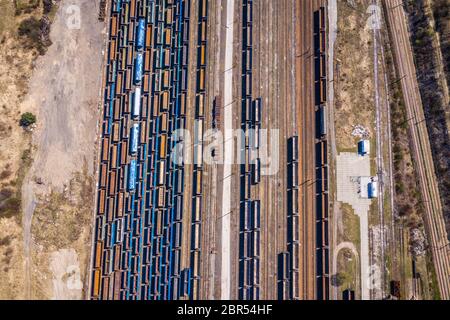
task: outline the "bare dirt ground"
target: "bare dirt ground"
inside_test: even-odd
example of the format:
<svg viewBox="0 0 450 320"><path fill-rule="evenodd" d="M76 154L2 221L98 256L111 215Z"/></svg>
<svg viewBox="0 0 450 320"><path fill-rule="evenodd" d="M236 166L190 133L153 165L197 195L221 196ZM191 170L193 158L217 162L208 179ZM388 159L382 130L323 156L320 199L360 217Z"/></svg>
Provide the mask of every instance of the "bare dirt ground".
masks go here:
<svg viewBox="0 0 450 320"><path fill-rule="evenodd" d="M36 149L33 155L34 161L24 181L22 192L22 199L25 253L25 296L29 298L46 298L65 299L82 298L82 289L74 291L64 281L72 277L74 272L79 272L82 283L87 274L90 251L90 237L94 182L97 122L99 117L98 102L101 77L103 34L103 24L97 21L98 10L96 2L88 0L63 0L57 13L50 36L53 43L45 56L37 60L35 70L29 84L29 92L23 104L25 110L34 110L39 120L32 141ZM74 5L80 9L80 28L70 28L68 23L78 19L67 6ZM70 265L66 266L67 259L54 259L60 252L71 252ZM67 275L61 273L65 267ZM58 267L58 261L65 265Z"/></svg>

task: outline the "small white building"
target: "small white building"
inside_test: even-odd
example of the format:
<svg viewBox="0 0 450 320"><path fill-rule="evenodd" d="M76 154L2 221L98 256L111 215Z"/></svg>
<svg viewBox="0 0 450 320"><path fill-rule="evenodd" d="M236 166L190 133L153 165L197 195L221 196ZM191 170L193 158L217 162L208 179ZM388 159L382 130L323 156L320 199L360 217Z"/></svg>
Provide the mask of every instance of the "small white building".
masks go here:
<svg viewBox="0 0 450 320"><path fill-rule="evenodd" d="M377 198L378 196L378 183L375 179L377 178L375 177L360 177L359 180L359 185L360 197L364 199L370 199Z"/></svg>
<svg viewBox="0 0 450 320"><path fill-rule="evenodd" d="M378 196L378 183L377 181L373 181L369 183L367 189L368 187L368 198L370 199L377 198Z"/></svg>
<svg viewBox="0 0 450 320"><path fill-rule="evenodd" d="M368 140L360 140L358 143L358 154L362 156L369 155L370 155L370 141Z"/></svg>

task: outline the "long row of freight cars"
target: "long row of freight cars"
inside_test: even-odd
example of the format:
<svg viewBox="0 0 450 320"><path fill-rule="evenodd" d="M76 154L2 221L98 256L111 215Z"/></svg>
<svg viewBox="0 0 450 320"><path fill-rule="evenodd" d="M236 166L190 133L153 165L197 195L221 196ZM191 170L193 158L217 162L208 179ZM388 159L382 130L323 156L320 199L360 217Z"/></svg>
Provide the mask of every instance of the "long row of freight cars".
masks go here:
<svg viewBox="0 0 450 320"><path fill-rule="evenodd" d="M190 0L113 0L110 9L108 51L104 92L104 106L96 221L92 267L91 298L96 299L175 299L192 296L192 268L180 270L182 251L184 166L172 161L170 150L178 143L172 135L173 130L185 128L188 79L188 68Z"/></svg>
<svg viewBox="0 0 450 320"><path fill-rule="evenodd" d="M244 0L242 5L243 13L242 42L242 98L241 127L244 132L253 132L252 139L246 139L245 150L245 163L241 165L240 172L240 225L239 248L239 288L238 295L239 299L248 300L256 300L260 299L260 240L261 235L260 230L260 200L251 200L251 186L259 184L260 180L259 137L259 132L261 125L262 98L252 99L252 42L253 20L253 0Z"/></svg>
<svg viewBox="0 0 450 320"><path fill-rule="evenodd" d="M329 257L328 216L328 170L327 147L327 116L326 107L327 95L326 54L326 12L325 7L322 7L314 13L314 52L315 70L314 75L315 81L316 113L316 208L316 255L317 299L322 300L329 300Z"/></svg>
<svg viewBox="0 0 450 320"><path fill-rule="evenodd" d="M193 179L192 184L194 187L194 195L192 199L192 206L193 210L192 214L191 233L191 260L190 267L192 271L191 285L192 291L190 298L195 299L199 298L200 281L201 277L200 271L201 251L201 230L202 216L201 216L203 172L203 158L202 160L203 150L202 139L194 141L194 153L196 157L193 168ZM206 103L206 74L207 30L208 4L208 0L198 0L199 12L197 31L198 32L197 49L196 93L195 102L195 114L197 137L203 137L204 113L204 107Z"/></svg>
<svg viewBox="0 0 450 320"><path fill-rule="evenodd" d="M294 136L288 139L288 151L287 157L288 161L287 168L287 177L288 181L287 186L287 228L288 232L287 239L287 244L288 252L282 253L282 257L279 263L279 274L278 285L278 295L279 299L287 300L292 299L299 299L298 294L298 289L300 285L299 265L299 261L301 246L299 228L300 221L299 194L299 142L298 136Z"/></svg>

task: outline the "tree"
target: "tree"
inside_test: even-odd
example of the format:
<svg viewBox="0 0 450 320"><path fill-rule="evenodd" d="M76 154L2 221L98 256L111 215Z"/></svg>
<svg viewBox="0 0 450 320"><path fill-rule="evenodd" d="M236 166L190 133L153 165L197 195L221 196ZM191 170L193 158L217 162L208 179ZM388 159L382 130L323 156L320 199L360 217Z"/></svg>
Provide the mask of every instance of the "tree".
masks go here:
<svg viewBox="0 0 450 320"><path fill-rule="evenodd" d="M24 127L27 127L35 123L36 123L37 120L35 115L30 112L25 112L27 113L23 113L20 120L20 125Z"/></svg>

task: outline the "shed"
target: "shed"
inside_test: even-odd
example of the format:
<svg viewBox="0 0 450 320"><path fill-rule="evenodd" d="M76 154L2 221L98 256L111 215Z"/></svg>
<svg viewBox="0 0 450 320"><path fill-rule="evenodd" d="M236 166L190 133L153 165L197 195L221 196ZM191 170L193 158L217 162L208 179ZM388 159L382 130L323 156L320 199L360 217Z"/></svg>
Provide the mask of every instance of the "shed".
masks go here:
<svg viewBox="0 0 450 320"><path fill-rule="evenodd" d="M370 141L368 140L360 140L358 144L358 151L359 155L363 156L371 154L370 153Z"/></svg>

